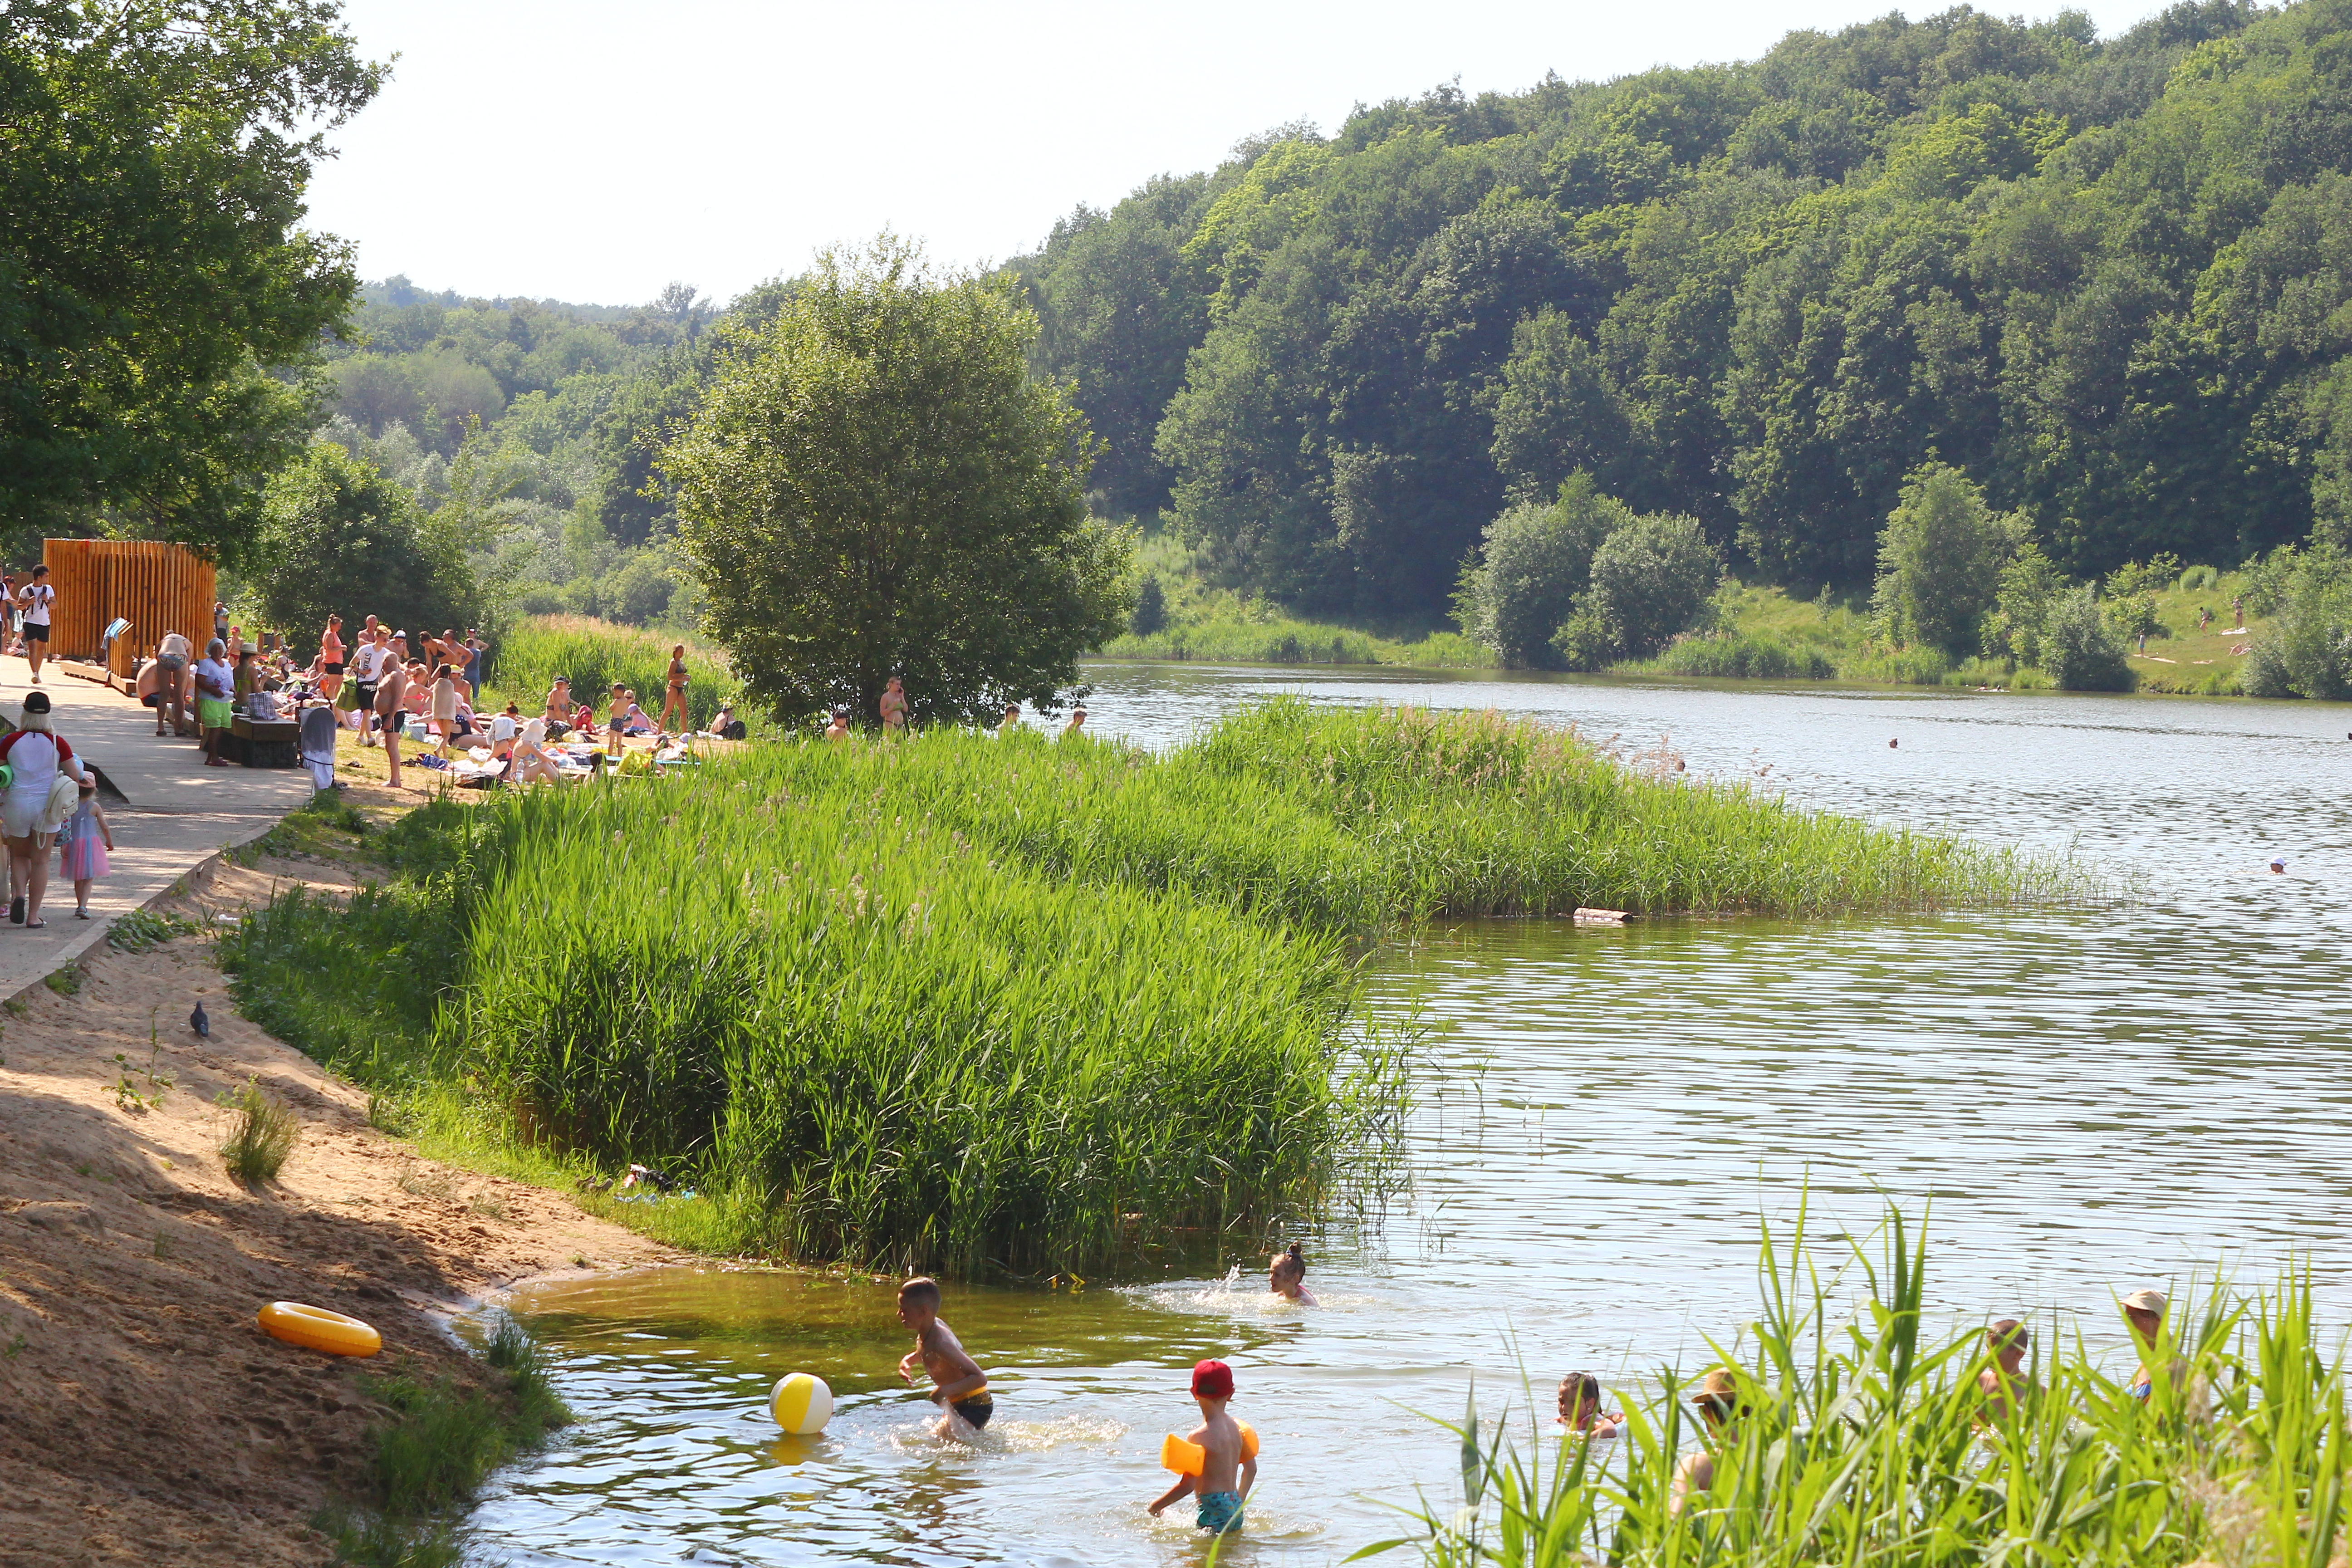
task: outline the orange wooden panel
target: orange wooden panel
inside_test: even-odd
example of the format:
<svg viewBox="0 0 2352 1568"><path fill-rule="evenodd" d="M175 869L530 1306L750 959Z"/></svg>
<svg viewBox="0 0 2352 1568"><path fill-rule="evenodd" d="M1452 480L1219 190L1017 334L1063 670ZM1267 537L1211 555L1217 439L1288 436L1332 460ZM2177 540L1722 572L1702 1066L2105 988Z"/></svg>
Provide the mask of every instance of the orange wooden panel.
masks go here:
<svg viewBox="0 0 2352 1568"><path fill-rule="evenodd" d="M50 539L44 542L44 557L57 597L52 612L51 653L64 657L94 658L105 625L119 616L131 624L110 649L110 668L127 676L134 657L152 652L165 631L176 630L201 647L210 632L210 614L216 592L213 564L178 545L157 542Z"/></svg>

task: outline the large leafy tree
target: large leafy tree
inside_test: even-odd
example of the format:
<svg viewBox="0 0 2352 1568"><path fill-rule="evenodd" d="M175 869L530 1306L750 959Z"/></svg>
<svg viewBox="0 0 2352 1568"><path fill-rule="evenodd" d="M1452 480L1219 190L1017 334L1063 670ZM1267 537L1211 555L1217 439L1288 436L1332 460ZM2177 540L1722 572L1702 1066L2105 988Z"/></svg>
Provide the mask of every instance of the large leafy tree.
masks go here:
<svg viewBox="0 0 2352 1568"><path fill-rule="evenodd" d="M1131 534L1089 517L1082 495L1094 445L1066 386L1031 375L1028 358L1038 327L1010 279L933 276L909 245L886 236L859 254L827 254L771 321L729 337L702 404L661 461L677 487L681 543L708 598L704 623L730 649L749 689L788 721L838 705L873 724L887 678L901 675L917 721L982 721L1010 700L1052 710L1077 679L1077 656L1124 629Z"/></svg>
<svg viewBox="0 0 2352 1568"><path fill-rule="evenodd" d="M362 616L375 613L387 626L411 631L411 650L421 655L423 632L482 624L488 600L469 566L462 531L469 505L462 495L429 516L420 510L411 491L333 441L320 440L307 447L265 487L262 530L248 555L256 568L251 579L263 622L299 638L316 635L331 612L345 616L347 638Z"/></svg>
<svg viewBox="0 0 2352 1568"><path fill-rule="evenodd" d="M315 412L309 367L321 333L345 319L356 290L344 246L299 228L310 169L326 152L323 134L373 98L383 69L360 60L331 0L15 0L0 8L0 524L39 528L111 508L149 533L232 554L249 539L259 511L259 480L299 452Z"/></svg>

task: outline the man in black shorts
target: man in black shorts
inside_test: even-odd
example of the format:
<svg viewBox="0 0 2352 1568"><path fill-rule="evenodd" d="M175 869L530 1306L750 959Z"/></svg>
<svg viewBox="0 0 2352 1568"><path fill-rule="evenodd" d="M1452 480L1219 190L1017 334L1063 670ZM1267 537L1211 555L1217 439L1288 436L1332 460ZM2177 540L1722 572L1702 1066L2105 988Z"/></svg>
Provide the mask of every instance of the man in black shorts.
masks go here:
<svg viewBox="0 0 2352 1568"><path fill-rule="evenodd" d="M362 634L362 639L352 658L354 683L354 709L361 718L361 745L373 745L374 703L379 674L388 653L383 643L383 634L380 626L373 626Z"/></svg>

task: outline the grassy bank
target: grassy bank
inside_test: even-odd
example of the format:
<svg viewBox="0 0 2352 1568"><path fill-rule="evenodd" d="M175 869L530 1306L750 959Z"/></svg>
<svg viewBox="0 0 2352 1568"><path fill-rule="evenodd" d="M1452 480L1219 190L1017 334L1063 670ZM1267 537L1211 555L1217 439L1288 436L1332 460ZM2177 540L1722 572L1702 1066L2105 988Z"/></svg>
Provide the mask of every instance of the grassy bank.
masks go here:
<svg viewBox="0 0 2352 1568"><path fill-rule="evenodd" d="M1925 1329L1926 1244L1907 1243L1901 1215L1889 1215L1879 1258L1814 1258L1801 1231L1784 1254L1765 1237L1762 1312L1735 1346L1717 1347L1737 1384L1738 1414L1727 1428L1702 1435L1715 1478L1675 1508L1679 1457L1700 1421L1688 1403L1697 1379L1687 1371L1663 1370L1654 1399L1629 1407L1626 1435L1612 1443L1560 1440L1545 1407L1522 1438L1470 1419L1462 1426L1465 1507L1424 1506L1415 1536L1388 1545L1413 1548L1437 1568L1562 1568L1571 1563L1771 1565L2064 1564L2326 1564L2336 1561L2352 1446L2347 1446L2340 1342L2317 1326L2308 1276L2287 1278L2268 1293L2177 1299L2156 1352L2154 1391L2144 1404L2053 1323L2032 1322L2033 1350L2012 1415L1992 1419L1977 1380L1990 1363L1979 1330L1934 1342ZM1864 1310L1849 1320L1846 1288L1866 1285Z"/></svg>
<svg viewBox="0 0 2352 1568"><path fill-rule="evenodd" d="M590 703L602 721L612 685L616 681L635 691L647 716L659 718L672 648L684 642L688 670L688 702L695 728L706 730L720 706L740 697L740 686L722 652L686 637L579 616L551 616L520 619L487 659L484 698L499 706L514 700L527 715L541 711L552 681L559 674L570 679L575 700Z"/></svg>
<svg viewBox="0 0 2352 1568"><path fill-rule="evenodd" d="M2009 660L1950 658L1937 649L1887 649L1874 643L1868 608L1859 601L1801 600L1773 587L1744 586L1725 596L1723 624L1715 633L1679 639L1654 658L1618 664L1612 673L1779 680L1831 679L1859 683L2024 690L2048 689L2052 683L2043 671ZM2210 569L2193 569L2150 594L2157 629L2148 634L2146 654L2135 652L2129 661L2141 690L2173 694L2238 695L2244 650L2270 622L2251 616L2245 629L2231 637L2231 602L2249 589L2246 573L2214 574ZM2200 610L2211 613L2210 627L2199 629Z"/></svg>
<svg viewBox="0 0 2352 1568"><path fill-rule="evenodd" d="M932 732L891 743L776 743L679 779L621 781L420 809L373 850L391 879L338 906L289 891L223 944L242 1010L273 1033L384 1093L424 1142L528 1179L558 1182L641 1163L669 1171L704 1195L630 1211L684 1246L963 1272L1082 1270L1321 1208L1378 1148L1402 1104L1402 1040L1369 1032L1355 1012L1358 943L1432 914L1564 914L1577 907L1818 913L2068 896L2083 890L2068 868L1794 809L1773 798L1679 776L1670 755L1616 759L1565 733L1491 715L1314 709L1294 699L1251 709L1162 760L1106 742Z"/></svg>

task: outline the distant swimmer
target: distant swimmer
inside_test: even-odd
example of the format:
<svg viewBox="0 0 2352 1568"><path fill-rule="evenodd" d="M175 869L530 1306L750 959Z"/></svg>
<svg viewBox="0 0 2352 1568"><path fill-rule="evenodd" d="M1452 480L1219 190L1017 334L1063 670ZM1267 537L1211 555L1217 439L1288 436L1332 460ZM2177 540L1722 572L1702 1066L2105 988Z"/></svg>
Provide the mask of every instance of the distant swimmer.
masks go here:
<svg viewBox="0 0 2352 1568"><path fill-rule="evenodd" d="M1294 1241L1285 1252L1276 1254L1269 1269L1270 1292L1302 1306L1319 1306L1319 1301L1304 1284L1305 1266L1299 1245Z"/></svg>
<svg viewBox="0 0 2352 1568"><path fill-rule="evenodd" d="M1979 1385L1985 1397L1980 1409L1985 1422L2000 1423L2016 1408L2031 1385L2021 1368L2022 1358L2032 1344L2030 1331L2017 1321L2005 1319L1994 1322L1985 1332L1985 1348L1993 1363L1979 1373Z"/></svg>
<svg viewBox="0 0 2352 1568"><path fill-rule="evenodd" d="M1615 1439L1619 1435L1624 1420L1622 1411L1604 1414L1601 1408L1601 1389L1598 1378L1587 1372L1577 1371L1564 1376L1559 1389L1559 1412L1555 1423L1569 1432L1594 1440Z"/></svg>
<svg viewBox="0 0 2352 1568"><path fill-rule="evenodd" d="M1899 741L1895 738L1890 738L1889 744L1890 749L1899 749Z"/></svg>
<svg viewBox="0 0 2352 1568"><path fill-rule="evenodd" d="M2284 874L2286 869L2286 860L2282 857L2274 857L2269 863L2270 871L2273 874Z"/></svg>

